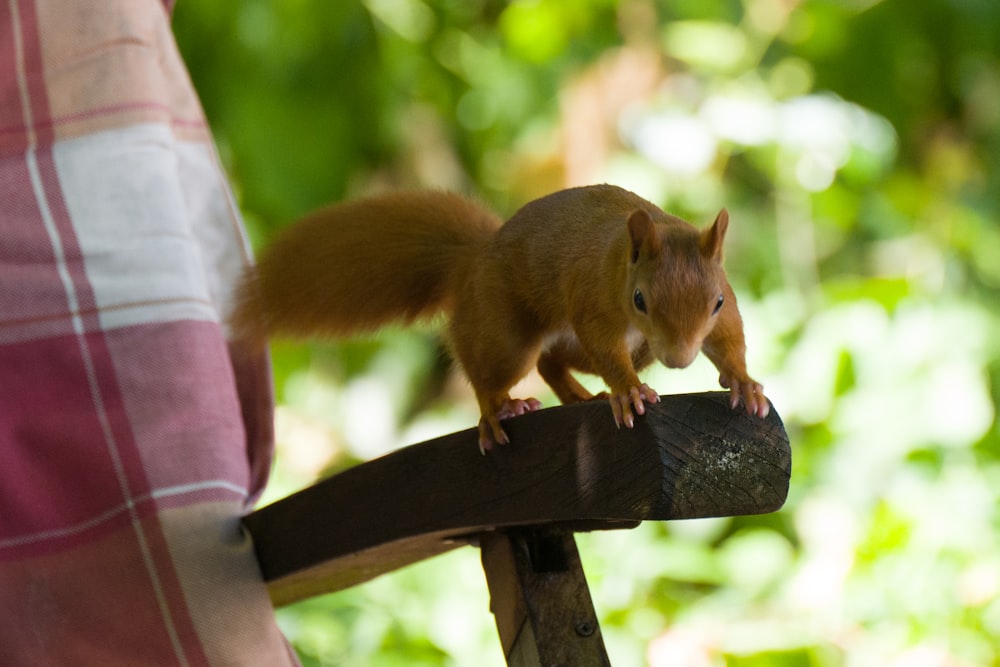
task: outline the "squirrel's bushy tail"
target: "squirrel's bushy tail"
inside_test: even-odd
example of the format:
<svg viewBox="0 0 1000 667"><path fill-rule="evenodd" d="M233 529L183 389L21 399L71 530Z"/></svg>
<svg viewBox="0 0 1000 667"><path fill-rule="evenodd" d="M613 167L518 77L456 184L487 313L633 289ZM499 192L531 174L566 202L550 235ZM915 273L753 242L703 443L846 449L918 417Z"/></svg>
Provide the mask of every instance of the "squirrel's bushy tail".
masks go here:
<svg viewBox="0 0 1000 667"><path fill-rule="evenodd" d="M344 336L371 331L393 322L404 323L436 314L447 307L454 288L483 245L491 238L503 221L483 206L462 196L444 192L402 192L349 201L316 211L282 231L260 255L256 268L247 271L237 289L235 311L230 321L235 339L254 346L262 346L268 336Z"/></svg>

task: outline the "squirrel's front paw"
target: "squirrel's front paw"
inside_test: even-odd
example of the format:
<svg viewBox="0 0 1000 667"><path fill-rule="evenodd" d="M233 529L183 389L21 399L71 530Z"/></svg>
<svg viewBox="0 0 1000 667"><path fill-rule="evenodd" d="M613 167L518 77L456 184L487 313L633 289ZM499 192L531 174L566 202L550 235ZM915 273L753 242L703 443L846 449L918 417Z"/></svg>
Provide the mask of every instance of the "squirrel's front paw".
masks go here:
<svg viewBox="0 0 1000 667"><path fill-rule="evenodd" d="M721 374L719 380L721 386L729 389L731 408L736 409L742 400L748 415L763 418L769 414L770 404L763 391L762 385L751 378L747 377L741 380L736 380Z"/></svg>
<svg viewBox="0 0 1000 667"><path fill-rule="evenodd" d="M659 394L643 382L639 387L631 387L627 393L617 394L610 394L608 398L616 424L620 428L623 424L628 428L633 428L634 424L633 409L636 415L643 415L645 411L645 403L659 403Z"/></svg>

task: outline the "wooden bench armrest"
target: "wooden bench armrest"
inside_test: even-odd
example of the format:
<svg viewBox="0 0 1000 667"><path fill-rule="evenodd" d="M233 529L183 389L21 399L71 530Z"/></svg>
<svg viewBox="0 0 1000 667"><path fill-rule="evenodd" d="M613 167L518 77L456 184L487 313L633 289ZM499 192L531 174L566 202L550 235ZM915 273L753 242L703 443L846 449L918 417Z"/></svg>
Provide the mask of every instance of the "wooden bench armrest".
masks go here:
<svg viewBox="0 0 1000 667"><path fill-rule="evenodd" d="M634 526L644 520L668 520L766 513L780 509L787 495L791 464L789 441L781 420L774 410L763 420L730 409L726 392L665 396L638 419L634 429L616 429L607 402L591 402L542 410L503 422L512 443L481 456L474 428L404 448L345 471L248 515L243 521L253 538L259 562L276 606L323 593L339 590L474 540L480 533L517 526L567 525L576 530Z"/></svg>

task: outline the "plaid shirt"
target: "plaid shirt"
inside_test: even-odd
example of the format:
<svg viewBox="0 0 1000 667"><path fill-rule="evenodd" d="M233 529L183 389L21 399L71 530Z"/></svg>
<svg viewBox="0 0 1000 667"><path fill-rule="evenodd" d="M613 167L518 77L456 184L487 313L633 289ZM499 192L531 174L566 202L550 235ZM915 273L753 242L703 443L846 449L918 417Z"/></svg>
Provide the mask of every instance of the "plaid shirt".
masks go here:
<svg viewBox="0 0 1000 667"><path fill-rule="evenodd" d="M265 484L272 454L272 402L267 359L231 359L223 325L236 275L250 262L247 242L200 107L169 30L171 2L155 0L2 0L0 7L0 665L293 665L296 659L279 632L249 542L238 521Z"/></svg>

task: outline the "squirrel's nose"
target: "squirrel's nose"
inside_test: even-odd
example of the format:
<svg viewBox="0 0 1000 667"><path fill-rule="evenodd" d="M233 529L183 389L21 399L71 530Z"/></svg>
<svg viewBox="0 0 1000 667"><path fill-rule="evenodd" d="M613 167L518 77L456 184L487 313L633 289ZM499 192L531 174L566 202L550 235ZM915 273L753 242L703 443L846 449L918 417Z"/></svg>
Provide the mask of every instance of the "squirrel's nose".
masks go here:
<svg viewBox="0 0 1000 667"><path fill-rule="evenodd" d="M700 349L700 346L685 346L681 347L673 347L658 351L654 350L657 357L663 364L669 368L682 369L690 365L696 357Z"/></svg>

